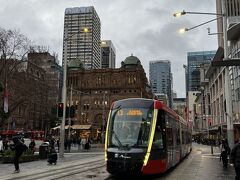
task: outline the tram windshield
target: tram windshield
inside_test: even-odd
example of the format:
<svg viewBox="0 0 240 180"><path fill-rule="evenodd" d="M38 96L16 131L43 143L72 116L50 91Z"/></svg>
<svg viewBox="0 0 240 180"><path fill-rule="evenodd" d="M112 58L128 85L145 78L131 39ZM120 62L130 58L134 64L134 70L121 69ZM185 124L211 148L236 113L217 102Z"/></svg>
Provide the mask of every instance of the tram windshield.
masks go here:
<svg viewBox="0 0 240 180"><path fill-rule="evenodd" d="M145 108L117 108L119 109L114 109L111 114L109 132L109 147L128 148L135 147L133 148L142 147L147 147L150 133L152 118L153 120L153 109Z"/></svg>

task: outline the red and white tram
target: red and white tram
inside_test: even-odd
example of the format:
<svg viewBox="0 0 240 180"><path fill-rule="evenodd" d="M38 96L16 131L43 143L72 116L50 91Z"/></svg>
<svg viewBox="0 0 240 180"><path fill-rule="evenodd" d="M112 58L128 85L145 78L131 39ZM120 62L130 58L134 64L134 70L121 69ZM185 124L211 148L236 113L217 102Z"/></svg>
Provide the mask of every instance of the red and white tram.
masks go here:
<svg viewBox="0 0 240 180"><path fill-rule="evenodd" d="M158 100L137 98L131 98L117 101L112 104L109 115L106 132L105 151L105 158L107 166L107 171L112 174L136 174L147 175L163 173L181 161L191 150L191 130L187 122L164 104Z"/></svg>

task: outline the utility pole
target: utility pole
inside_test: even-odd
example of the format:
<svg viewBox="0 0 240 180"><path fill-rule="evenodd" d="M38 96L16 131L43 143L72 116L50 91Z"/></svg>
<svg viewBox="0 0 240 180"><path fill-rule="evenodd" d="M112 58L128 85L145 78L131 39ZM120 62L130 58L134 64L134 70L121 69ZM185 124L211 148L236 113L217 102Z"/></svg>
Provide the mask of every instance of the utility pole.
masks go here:
<svg viewBox="0 0 240 180"><path fill-rule="evenodd" d="M70 98L70 103L68 104L70 104L69 108L69 112L68 115L69 113L68 124L68 139L70 143L70 137L71 137L70 133L71 123L71 116L70 118L71 109L70 111L72 104L72 92L73 88L72 87L72 83L71 85Z"/></svg>
<svg viewBox="0 0 240 180"><path fill-rule="evenodd" d="M102 137L102 143L104 143L104 133L105 119L105 104L106 106L105 101L106 95L104 90L103 103L103 109L102 122L102 126L101 124L102 128L102 133L101 131L102 135L101 134Z"/></svg>
<svg viewBox="0 0 240 180"><path fill-rule="evenodd" d="M60 146L59 157L62 158L64 157L64 147L65 131L65 124L66 108L66 89L67 73L67 40L68 42L67 38L64 38L64 64L63 75L63 79L62 96L63 110L63 114L61 126L60 133ZM65 33L67 37L68 34L68 28L69 27L65 26L66 30Z"/></svg>

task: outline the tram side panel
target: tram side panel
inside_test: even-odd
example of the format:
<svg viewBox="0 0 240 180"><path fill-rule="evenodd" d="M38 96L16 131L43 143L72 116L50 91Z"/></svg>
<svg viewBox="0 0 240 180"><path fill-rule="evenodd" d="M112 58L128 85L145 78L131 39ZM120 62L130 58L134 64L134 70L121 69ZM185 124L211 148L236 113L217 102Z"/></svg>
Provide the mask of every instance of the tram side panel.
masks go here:
<svg viewBox="0 0 240 180"><path fill-rule="evenodd" d="M167 148L166 135L165 115L163 111L158 111L158 113L156 125L151 151L149 160L146 166L144 167L143 168L143 174L157 174L165 172L168 168L168 164L167 160L168 154L167 156L167 151L166 146Z"/></svg>

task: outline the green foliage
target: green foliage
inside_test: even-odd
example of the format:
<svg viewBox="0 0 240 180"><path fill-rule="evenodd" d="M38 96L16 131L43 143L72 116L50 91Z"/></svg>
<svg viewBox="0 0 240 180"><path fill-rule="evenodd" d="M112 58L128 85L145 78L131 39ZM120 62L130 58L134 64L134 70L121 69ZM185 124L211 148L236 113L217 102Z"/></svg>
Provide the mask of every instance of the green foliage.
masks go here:
<svg viewBox="0 0 240 180"><path fill-rule="evenodd" d="M28 155L26 156L30 155L33 155L33 151L31 149L27 149L24 153L24 155Z"/></svg>
<svg viewBox="0 0 240 180"><path fill-rule="evenodd" d="M10 150L6 150L3 152L3 156L6 157L13 157L15 155L15 151Z"/></svg>
<svg viewBox="0 0 240 180"><path fill-rule="evenodd" d="M6 150L3 152L3 156L6 157L13 157L15 155L15 151L11 150ZM23 154L23 156L32 156L33 154L32 150L31 149L27 149Z"/></svg>

